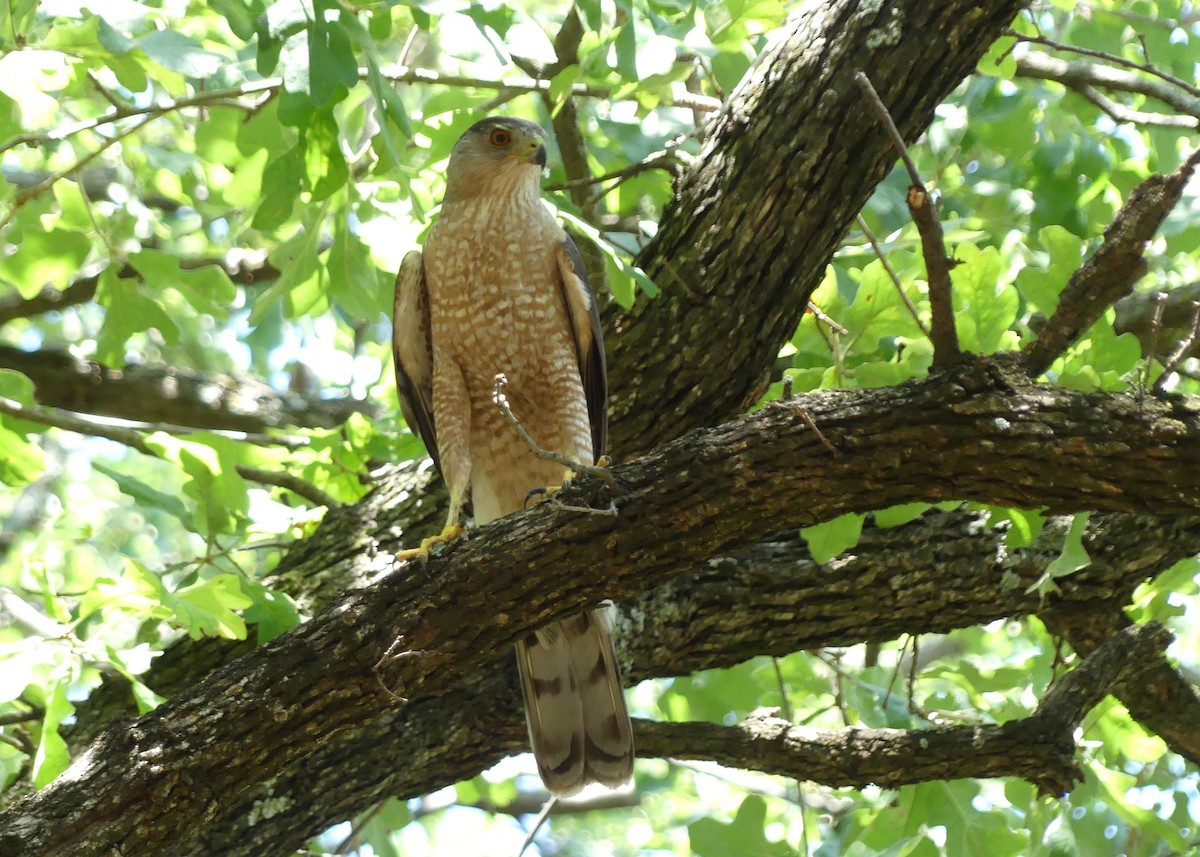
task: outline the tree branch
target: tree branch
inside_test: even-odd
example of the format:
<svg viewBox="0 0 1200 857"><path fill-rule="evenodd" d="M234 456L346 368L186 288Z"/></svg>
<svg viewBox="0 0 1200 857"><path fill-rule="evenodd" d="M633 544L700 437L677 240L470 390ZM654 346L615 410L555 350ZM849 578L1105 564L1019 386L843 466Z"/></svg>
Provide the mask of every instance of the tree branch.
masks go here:
<svg viewBox="0 0 1200 857"><path fill-rule="evenodd" d="M18 135L0 144L0 153L19 146L42 147L86 131L133 117L145 117L148 121L186 108L228 104L250 110L255 105L244 100L273 96L283 84L282 77L272 77L222 89L209 90L168 99L158 104L143 106L130 105L119 107L100 115L49 131ZM543 92L549 90L550 81L519 77L502 81L441 73L428 69L399 66L381 70L383 76L392 83L429 84L447 87L483 89L498 91ZM694 110L715 111L720 109L720 103L715 99L684 93L673 101L674 105ZM611 88L573 84L571 94L614 101ZM359 80L369 77L369 69L359 69Z"/></svg>
<svg viewBox="0 0 1200 857"><path fill-rule="evenodd" d="M639 751L652 756L714 761L724 765L811 781L832 787L861 787L874 784L887 789L926 781L976 777L1020 777L1029 781L1043 794L1060 796L1082 777L1076 760L1074 732L1085 715L1100 702L1114 684L1155 661L1173 637L1161 624L1130 627L1107 641L1050 689L1032 716L1000 725L942 726L912 730L886 729L852 729L826 734L773 717L752 717L733 728L709 723L637 723L635 738Z"/></svg>
<svg viewBox="0 0 1200 857"><path fill-rule="evenodd" d="M908 209L919 234L927 273L931 316L930 340L934 347L933 366L935 370L946 368L958 360L961 352L957 337L950 272L953 265L946 251L943 231L934 206L899 131L886 107L866 75L859 71L854 77L887 131L909 174L910 184L906 196Z"/></svg>
<svg viewBox="0 0 1200 857"><path fill-rule="evenodd" d="M1054 81L1083 94L1095 88L1141 95L1156 99L1184 116L1172 116L1168 114L1142 114L1160 121L1181 120L1177 125L1195 127L1197 122L1186 119L1200 120L1200 96L1190 93L1167 81L1151 79L1133 71L1121 71L1100 63L1070 62L1039 52L1031 52L1016 59L1017 76Z"/></svg>
<svg viewBox="0 0 1200 857"><path fill-rule="evenodd" d="M57 782L15 806L0 831L31 818L18 832L35 848L95 854L137 832L142 842L177 840L223 807L224 801L311 752L335 733L365 726L392 708L393 694L410 699L439 696L533 628L581 610L607 595L624 596L666 583L694 564L774 532L884 505L956 497L1005 505L1200 513L1200 416L1189 402L1135 402L1128 396L1088 396L1009 378L990 362L980 361L957 372L885 391L857 390L807 396L803 405L844 454L828 457L791 402L768 407L717 429L698 432L613 470L623 487L619 519L536 509L513 516L449 547L426 565L405 565L378 584L350 595L334 608L212 674L133 723L108 730ZM584 506L602 487L588 479L564 491L564 502ZM159 800L146 801L146 790L157 790ZM374 666L388 649L399 653Z"/></svg>
<svg viewBox="0 0 1200 857"><path fill-rule="evenodd" d="M45 406L148 424L182 426L210 430L258 433L291 426L328 428L340 425L354 412L378 417L378 410L369 402L349 398L325 399L294 391L280 393L254 376L217 374L153 364L131 364L118 371L90 361L80 361L68 352L49 349L31 352L0 345L0 368L14 369L33 380L37 400Z"/></svg>
<svg viewBox="0 0 1200 857"><path fill-rule="evenodd" d="M638 367L611 377L610 442L618 456L641 453L689 429L720 423L755 403L767 387L780 346L789 340L834 250L875 187L896 162L892 148L863 104L852 74L860 69L873 79L906 140L915 139L930 121L936 107L973 67L1000 31L1020 11L1021 3L994 0L982 5L958 1L934 4L910 2L867 7L845 2L809 4L797 10L785 34L745 77L711 125L698 158L680 173L676 196L637 263L662 290L654 300L639 293L629 311L611 305L604 314L610 367ZM899 35L882 49L863 54L860 45L876 42L898 26ZM914 76L915 67L937 72Z"/></svg>
<svg viewBox="0 0 1200 857"><path fill-rule="evenodd" d="M1033 377L1039 376L1116 301L1127 295L1146 270L1145 247L1178 200L1194 169L1200 162L1200 149L1196 149L1172 174L1151 176L1136 187L1105 232L1104 241L1094 254L1074 273L1060 296L1058 307L1034 340L1022 350L1026 371Z"/></svg>

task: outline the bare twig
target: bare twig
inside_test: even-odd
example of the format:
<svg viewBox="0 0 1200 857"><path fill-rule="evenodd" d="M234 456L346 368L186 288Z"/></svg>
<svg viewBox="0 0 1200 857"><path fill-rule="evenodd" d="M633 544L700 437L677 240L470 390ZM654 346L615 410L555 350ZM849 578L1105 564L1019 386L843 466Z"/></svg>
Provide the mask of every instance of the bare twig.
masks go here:
<svg viewBox="0 0 1200 857"><path fill-rule="evenodd" d="M516 857L522 857L528 848L532 843L537 834L548 818L551 812L558 802L558 798L552 795L545 802L541 810L531 826L523 843L517 853Z"/></svg>
<svg viewBox="0 0 1200 857"><path fill-rule="evenodd" d="M1182 116L1138 111L1116 102L1089 86L1071 87L1116 122L1160 127L1195 128L1200 125L1200 120L1190 116Z"/></svg>
<svg viewBox="0 0 1200 857"><path fill-rule="evenodd" d="M1057 358L1115 302L1128 294L1146 270L1145 247L1179 199L1193 171L1200 162L1200 149L1196 149L1176 171L1168 175L1152 175L1135 188L1105 232L1104 241L1094 254L1073 274L1061 295L1055 312L1038 333L1037 338L1023 349L1022 358L1027 372L1034 378L1044 373Z"/></svg>
<svg viewBox="0 0 1200 857"><path fill-rule="evenodd" d="M274 96L282 85L282 77L273 77L228 88L201 92L142 107L124 106L100 115L49 131L19 135L0 144L0 153L21 145L37 147L68 138L77 134L128 118L142 116L152 119L187 108L223 104L250 111L254 110L262 101L246 101L253 96ZM507 80L494 80L456 75L446 75L428 69L395 65L382 70L383 77L393 83L423 84L502 91L549 92L550 80L519 77ZM708 112L720 111L721 104L717 99L689 94L675 97L671 105ZM612 100L612 89L575 83L572 88L572 95ZM369 77L368 69L359 69L359 80Z"/></svg>
<svg viewBox="0 0 1200 857"><path fill-rule="evenodd" d="M147 445L141 434L133 429L103 424L58 410L34 405L25 405L6 397L0 397L0 413L38 424L115 441L150 456L158 457L158 453Z"/></svg>
<svg viewBox="0 0 1200 857"><path fill-rule="evenodd" d="M503 373L496 375L493 393L493 401L501 411L505 418L537 457L559 464L578 475L597 477L616 493L620 493L621 489L608 468L582 464L560 453L546 450L541 447L513 413L504 392L508 380Z"/></svg>
<svg viewBox="0 0 1200 857"><path fill-rule="evenodd" d="M865 73L859 71L854 74L855 80L863 91L878 117L885 127L909 175L911 184L923 187L923 183L915 164L908 152L907 147L890 113Z"/></svg>
<svg viewBox="0 0 1200 857"><path fill-rule="evenodd" d="M810 300L807 303L807 308L814 316L819 321L824 323L833 330L842 335L848 335L849 331L843 326L823 311L817 304Z"/></svg>
<svg viewBox="0 0 1200 857"><path fill-rule="evenodd" d="M1142 74L1087 62L1070 62L1039 52L1032 52L1016 60L1018 76L1053 81L1080 92L1089 87L1141 95L1154 99L1187 116L1200 118L1200 99L1167 82L1146 77ZM1163 119L1177 119L1182 118L1155 114L1147 114Z"/></svg>
<svg viewBox="0 0 1200 857"><path fill-rule="evenodd" d="M153 120L154 116L146 116L139 122L133 124L108 138L99 146L64 169L50 175L40 183L24 190L15 197L8 211L0 220L0 232L5 229L19 210L31 200L52 187L57 181L81 170L112 146L139 130Z"/></svg>
<svg viewBox="0 0 1200 857"><path fill-rule="evenodd" d="M286 489L310 501L316 506L324 506L329 509L333 509L341 505L336 499L316 486L290 473L263 469L242 465L237 465L236 470L244 478L261 484L270 485Z"/></svg>
<svg viewBox="0 0 1200 857"><path fill-rule="evenodd" d="M1200 99L1200 88L1159 69L1147 62L1138 63L1107 52L1065 44L1043 36L1032 36L1020 33L1012 29L1005 29L1003 33L1022 42L1037 44L1057 50L1069 52L1102 60L1110 64L1148 73L1181 89Z"/></svg>
<svg viewBox="0 0 1200 857"><path fill-rule="evenodd" d="M1151 321L1150 340L1143 362L1143 366L1139 378L1139 391L1144 392L1148 383L1152 362L1157 356L1159 337L1161 332L1163 315L1169 297L1167 292L1158 292L1155 298L1155 306Z"/></svg>
<svg viewBox="0 0 1200 857"><path fill-rule="evenodd" d="M1153 392L1160 392L1169 376L1177 370L1179 366L1200 339L1200 301L1194 303L1195 312L1190 334L1182 340L1165 362L1163 371L1154 385Z"/></svg>
<svg viewBox="0 0 1200 857"><path fill-rule="evenodd" d="M905 292L899 277L891 265L873 233L869 228L863 216L860 214L856 216L858 225L872 247L896 289L907 310L926 337L932 341L931 332L920 317L916 308Z"/></svg>
<svg viewBox="0 0 1200 857"><path fill-rule="evenodd" d="M910 213L920 236L928 277L932 323L929 335L934 347L933 369L944 369L953 363L961 353L957 337L953 305L950 271L953 265L946 252L943 231L930 197L902 138L886 107L865 74L860 71L855 73L855 79L887 130L908 171L911 183L906 198Z"/></svg>
<svg viewBox="0 0 1200 857"><path fill-rule="evenodd" d="M556 183L545 185L544 190L551 191L569 190L580 187L588 187L614 180L614 185L604 189L604 193L610 192L622 183L644 172L659 169L674 175L678 173L680 159L677 153L670 151L660 151L651 154L641 161L623 168L598 176L587 176Z"/></svg>

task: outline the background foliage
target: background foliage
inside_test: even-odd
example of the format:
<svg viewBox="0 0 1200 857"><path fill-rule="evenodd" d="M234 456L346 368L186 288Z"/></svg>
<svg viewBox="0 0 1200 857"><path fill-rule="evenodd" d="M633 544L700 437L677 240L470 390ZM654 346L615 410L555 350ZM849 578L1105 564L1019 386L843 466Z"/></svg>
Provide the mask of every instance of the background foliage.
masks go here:
<svg viewBox="0 0 1200 857"><path fill-rule="evenodd" d="M671 173L698 151L707 110L735 86L790 12L785 2L638 0L577 3L583 27L577 58L550 79L548 105L514 78L554 59L561 4L265 0L54 2L11 0L0 8L0 147L6 184L1 192L0 346L126 372L166 366L195 373L215 421L138 420L142 401L72 424L22 372L0 367L0 517L0 783L15 791L50 782L70 761L60 730L104 674L126 675L143 712L159 701L136 677L177 636L272 637L301 619L294 604L261 584L289 542L311 531L328 502L351 502L369 490L373 465L424 455L396 410L388 347L392 273L436 213L449 146L483 112L512 112L544 123L576 92L593 176L613 175L580 191L553 156L548 197L569 223L600 241L605 296L627 306L637 290L656 291L631 262L671 195ZM952 781L888 790L838 791L700 764L639 761L636 798L617 808L554 817L534 845L545 854L854 855L1138 855L1186 854L1200 838L1200 776L1110 699L1090 715L1080 732L1087 779L1063 801L1039 799L1025 781ZM945 105L913 156L939 195L954 269L958 331L963 348L985 354L1026 342L1133 187L1152 172L1172 170L1198 141L1170 105L1134 91L1118 97L1131 122L1059 83L1022 73L1020 60L1046 48L1005 38ZM1027 715L1064 662L1037 620L1012 620L922 643L808 653L639 686L630 699L643 716L732 723L764 705L813 727L999 722ZM794 390L886 386L927 373L931 361L924 263L904 202L907 176L893 172L861 215L918 312L912 316L863 231L849 233L814 300L846 333L806 316L780 360ZM537 785L524 758L472 781L407 804L391 801L325 834L313 849L382 854L515 852L531 819L522 811L491 813L477 807L515 807ZM1110 54L1097 65L1145 65L1194 83L1200 15L1182 3L1054 0L1013 23L1018 32ZM1162 368L1110 311L1047 373L1074 389L1126 390L1155 382ZM1141 589L1132 616L1165 620L1180 638L1171 653L1194 681L1200 669L1198 567L1193 559ZM1145 290L1179 291L1200 278L1200 193L1194 184L1150 248ZM289 402L351 401L345 420L239 430L227 392L256 377ZM829 559L854 546L863 518L850 516L804 531L816 559ZM991 510L1012 548L1027 544L1044 521L1037 513ZM1081 519L1042 588L1086 563ZM917 516L924 506L881 510L875 522L892 526ZM1187 361L1168 386L1197 393L1195 367ZM317 489L297 495L283 474Z"/></svg>

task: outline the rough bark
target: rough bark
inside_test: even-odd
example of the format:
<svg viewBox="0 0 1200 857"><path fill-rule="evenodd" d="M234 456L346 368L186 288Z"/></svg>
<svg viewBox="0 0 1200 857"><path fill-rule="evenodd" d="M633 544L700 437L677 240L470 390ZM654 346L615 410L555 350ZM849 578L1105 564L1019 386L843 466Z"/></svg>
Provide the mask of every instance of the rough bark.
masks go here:
<svg viewBox="0 0 1200 857"><path fill-rule="evenodd" d="M1038 611L1044 606L1031 587L1061 550L1068 520L1052 521L1027 549L1005 551L1003 529L990 527L984 513L931 511L907 525L884 529L868 526L854 551L826 565L813 564L802 539L795 535L758 544L736 555L704 563L664 586L621 602L616 631L626 682L729 666L759 654L785 655L801 649L889 641L902 634L940 633ZM505 756L527 748L512 657L503 652L441 695L388 714L367 727L337 738L257 788L247 791L201 834L188 853L250 856L285 850L386 796L416 797L449 783L473 777ZM1048 603L1085 623L1121 609L1138 583L1200 550L1200 520L1098 514L1091 517L1086 545L1095 563L1060 581L1062 592ZM1171 747L1200 765L1200 754L1186 754L1200 734L1200 700L1160 654L1146 672L1170 671L1175 705L1160 711L1160 719L1186 735ZM1117 692L1131 709L1144 697L1138 683ZM776 762L766 750L751 767L768 769ZM665 740L671 726L638 726ZM825 782L815 767L805 777ZM931 760L952 770L953 759ZM1142 708L1153 707L1162 697L1151 697ZM639 752L649 752L639 731Z"/></svg>
<svg viewBox="0 0 1200 857"><path fill-rule="evenodd" d="M875 187L896 161L894 148L852 79L856 70L866 72L908 142L915 140L931 121L934 109L974 67L979 57L1024 4L1017 2L810 3L801 8L785 40L747 75L716 120L695 166L678 181L677 195L639 261L664 294L653 301L641 296L629 312L612 308L605 321L611 366L639 366L639 370L614 377L610 437L619 456L640 453L693 427L714 425L744 411L765 389L778 349L792 334L834 250Z"/></svg>
<svg viewBox="0 0 1200 857"><path fill-rule="evenodd" d="M804 407L842 454L833 458L816 437L794 401L778 404L714 429L692 433L613 471L622 488L616 517L537 508L481 529L476 538L451 544L425 566L404 565L379 583L351 594L325 613L210 675L148 715L106 730L61 779L8 811L0 847L22 842L31 853L97 854L124 844L152 854L216 817L236 793L265 781L342 731L367 725L393 708L396 698L437 697L537 625L572 614L607 595L626 596L665 584L697 563L778 531L895 503L959 498L1063 512L1085 509L1200 514L1200 406L1186 401L1138 401L1132 397L1080 394L1026 382L987 360L952 373L882 391L838 391L805 396ZM583 482L563 494L569 504L599 503L604 487Z"/></svg>

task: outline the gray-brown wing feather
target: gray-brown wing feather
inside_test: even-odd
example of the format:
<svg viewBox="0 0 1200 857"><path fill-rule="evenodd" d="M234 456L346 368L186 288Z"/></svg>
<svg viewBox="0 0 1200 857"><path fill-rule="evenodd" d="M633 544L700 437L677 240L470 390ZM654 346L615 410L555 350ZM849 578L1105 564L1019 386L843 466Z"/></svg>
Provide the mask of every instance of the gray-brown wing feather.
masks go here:
<svg viewBox="0 0 1200 857"><path fill-rule="evenodd" d="M402 411L410 429L419 433L431 457L440 470L440 465L432 405L432 346L428 295L425 280L422 254L418 251L411 251L405 256L396 279L393 313L393 349L398 394Z"/></svg>
<svg viewBox="0 0 1200 857"><path fill-rule="evenodd" d="M594 459L606 452L607 426L607 384L606 361L600 319L597 305L580 252L568 235L559 246L557 257L564 298L569 314L577 352L580 372L587 403L592 435Z"/></svg>

